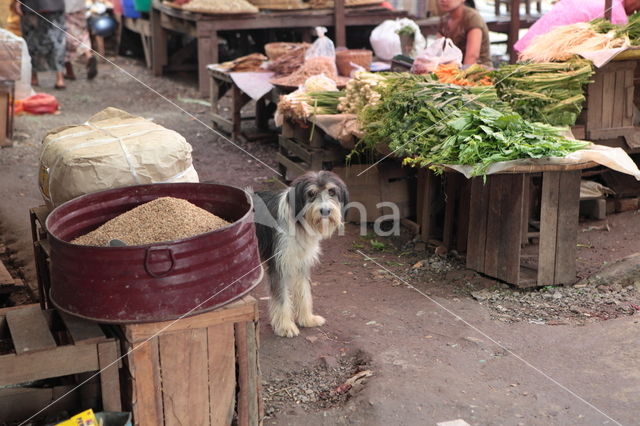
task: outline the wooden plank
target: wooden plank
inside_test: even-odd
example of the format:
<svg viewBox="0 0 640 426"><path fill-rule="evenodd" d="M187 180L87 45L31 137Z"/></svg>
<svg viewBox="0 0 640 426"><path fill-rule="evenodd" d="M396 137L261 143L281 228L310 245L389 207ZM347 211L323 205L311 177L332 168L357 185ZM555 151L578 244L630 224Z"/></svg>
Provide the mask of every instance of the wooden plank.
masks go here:
<svg viewBox="0 0 640 426"><path fill-rule="evenodd" d="M103 410L108 411L120 412L122 409L119 374L119 359L118 343L115 339L111 341L97 344L98 352L98 358L100 369L100 382Z"/></svg>
<svg viewBox="0 0 640 426"><path fill-rule="evenodd" d="M457 221L456 244L456 248L459 253L466 252L467 246L469 225L470 207L470 199L471 181L465 177L463 180L463 184L460 195Z"/></svg>
<svg viewBox="0 0 640 426"><path fill-rule="evenodd" d="M558 226L558 206L560 195L560 174L563 172L546 172L543 174L541 203L540 226L539 255L538 276L538 285L542 286L547 285L552 285L555 281L555 267L556 245Z"/></svg>
<svg viewBox="0 0 640 426"><path fill-rule="evenodd" d="M525 177L524 173L519 175L510 175L500 176L503 182L499 208L500 214L498 235L499 235L497 271L497 278L516 285L519 284L522 224L524 215Z"/></svg>
<svg viewBox="0 0 640 426"><path fill-rule="evenodd" d="M134 346L128 356L130 360L129 367L132 376L133 384L133 401L132 401L134 420L136 426L156 425L164 425L162 393L162 383L160 373L160 365L158 345L158 338L153 338L147 342L140 344Z"/></svg>
<svg viewBox="0 0 640 426"><path fill-rule="evenodd" d="M509 30L508 35L507 48L510 58L510 63L515 63L517 60L517 55L514 48L514 45L517 41L519 37L520 23L520 0L511 0L511 16Z"/></svg>
<svg viewBox="0 0 640 426"><path fill-rule="evenodd" d="M586 129L585 129L587 137L590 138L590 132L593 130L602 128L602 120L603 84L604 78L601 71L598 71L594 76L594 82L588 85L587 92L588 93L587 100L587 114Z"/></svg>
<svg viewBox="0 0 640 426"><path fill-rule="evenodd" d="M151 26L152 38L151 36L152 48L152 64L153 74L156 76L161 76L164 68L168 61L168 55L167 51L168 47L167 32L162 26L161 21L161 13L156 8L152 8L150 12Z"/></svg>
<svg viewBox="0 0 640 426"><path fill-rule="evenodd" d="M484 272L485 258L485 250L487 238L487 221L489 196L489 184L485 185L482 178L472 178L471 183L470 208L466 263L468 268L480 272Z"/></svg>
<svg viewBox="0 0 640 426"><path fill-rule="evenodd" d="M257 426L259 421L258 409L259 410L258 397L257 356L255 342L255 327L253 322L235 323L236 344L236 348L238 368L238 426Z"/></svg>
<svg viewBox="0 0 640 426"><path fill-rule="evenodd" d="M555 263L555 284L568 284L573 283L576 279L576 250L579 215L580 171L573 171L571 172L562 172L560 176L559 191L562 195L559 199L558 208L558 220Z"/></svg>
<svg viewBox="0 0 640 426"><path fill-rule="evenodd" d="M236 376L236 360L234 327L233 323L228 323L207 328L208 338L207 343L208 351L209 397L210 421L212 426L225 426L231 424L235 410Z"/></svg>
<svg viewBox="0 0 640 426"><path fill-rule="evenodd" d="M99 369L96 345L66 345L44 351L29 352L18 355L13 354L0 356L0 386L8 385L90 371L95 371Z"/></svg>
<svg viewBox="0 0 640 426"><path fill-rule="evenodd" d="M434 203L441 179L428 169L421 169L418 176L418 180L421 181L422 193L420 207L421 215L418 219L421 229L420 235L422 240L426 242L433 236L436 226L436 214L435 203Z"/></svg>
<svg viewBox="0 0 640 426"><path fill-rule="evenodd" d="M309 170L309 166L305 163L298 163L291 160L281 153L276 153L276 160L280 165L284 166L287 172L286 179L292 180Z"/></svg>
<svg viewBox="0 0 640 426"><path fill-rule="evenodd" d="M531 189L532 182L531 175L526 174L528 175L524 175L523 202L522 212L521 231L521 243L524 245L528 244L529 240L528 236L531 205L531 196L532 198Z"/></svg>
<svg viewBox="0 0 640 426"><path fill-rule="evenodd" d="M633 126L633 121L635 110L634 99L635 93L634 76L637 63L634 63L634 65L631 69L624 71L624 78L625 106L625 114L623 124L623 126Z"/></svg>
<svg viewBox="0 0 640 426"><path fill-rule="evenodd" d="M94 343L106 340L107 339L99 325L97 323L89 321L61 312L59 313L65 325L74 344L79 344Z"/></svg>
<svg viewBox="0 0 640 426"><path fill-rule="evenodd" d="M623 127L625 122L626 106L626 102L627 94L625 90L625 71L620 71L615 73L614 78L614 91L611 97L613 100L612 120L611 127L616 128Z"/></svg>
<svg viewBox="0 0 640 426"><path fill-rule="evenodd" d="M189 329L201 328L205 328L216 325L232 322L241 322L251 320L256 316L256 300L250 296L245 296L240 299L227 305L213 311L200 314L174 321L124 325L126 337L129 342L140 342L162 333L166 333Z"/></svg>
<svg viewBox="0 0 640 426"><path fill-rule="evenodd" d="M0 93L0 147L12 146L12 141L6 135L11 132L8 127L9 123L8 117L9 103L9 93Z"/></svg>
<svg viewBox="0 0 640 426"><path fill-rule="evenodd" d="M249 411L250 425L257 426L262 416L261 386L260 373L258 358L259 349L258 344L258 338L257 333L259 333L257 322L247 322L245 325L247 332L247 359L248 369L247 373L248 383Z"/></svg>
<svg viewBox="0 0 640 426"><path fill-rule="evenodd" d="M204 425L209 423L208 365L207 346L207 329L200 328L164 334L158 337L161 365L162 391L164 410L164 425L169 426L196 425Z"/></svg>
<svg viewBox="0 0 640 426"><path fill-rule="evenodd" d="M503 230L502 229L503 223L507 218L508 214L502 208L503 200L506 192L512 189L508 187L506 175L493 175L487 177L486 185L489 189L488 194L487 220L485 229L486 239L484 258L484 273L493 277L498 277L498 268L499 248Z"/></svg>
<svg viewBox="0 0 640 426"><path fill-rule="evenodd" d="M603 84L602 113L602 128L609 128L613 127L613 111L615 102L621 102L623 99L617 99L613 96L615 93L615 72L608 72L604 73Z"/></svg>
<svg viewBox="0 0 640 426"><path fill-rule="evenodd" d="M14 284L14 280L2 261L0 259L0 285L10 285Z"/></svg>
<svg viewBox="0 0 640 426"><path fill-rule="evenodd" d="M311 152L302 145L290 139L279 136L279 145L293 155L299 158L303 161L307 163L311 163Z"/></svg>
<svg viewBox="0 0 640 426"><path fill-rule="evenodd" d="M37 306L32 306L27 308L10 311L6 313L6 319L13 342L16 354L20 355L29 352L51 349L56 347L56 343L50 330L42 310Z"/></svg>

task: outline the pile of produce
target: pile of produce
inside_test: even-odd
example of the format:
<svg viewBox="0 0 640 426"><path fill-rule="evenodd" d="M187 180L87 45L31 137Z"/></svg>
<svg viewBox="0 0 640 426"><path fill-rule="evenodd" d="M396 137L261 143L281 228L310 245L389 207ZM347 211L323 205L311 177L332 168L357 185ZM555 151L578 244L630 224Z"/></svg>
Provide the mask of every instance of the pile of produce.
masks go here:
<svg viewBox="0 0 640 426"><path fill-rule="evenodd" d="M269 64L268 69L272 71L277 75L281 76L288 75L300 68L304 62L306 50L307 50L310 44L304 44L294 48L283 54Z"/></svg>
<svg viewBox="0 0 640 426"><path fill-rule="evenodd" d="M338 83L345 84L347 79L343 77L339 77L337 73L335 62L332 58L324 57L314 57L306 60L302 66L294 72L288 76L280 77L271 80L271 83L278 85L292 87L298 86L304 84L309 77L322 74Z"/></svg>
<svg viewBox="0 0 640 426"><path fill-rule="evenodd" d="M601 18L596 19L590 22L591 28L598 33L605 34L612 32L615 38L624 38L628 39L629 43L634 46L640 45L640 12L636 12L629 17L627 24L621 25L612 24L611 22L605 19Z"/></svg>
<svg viewBox="0 0 640 426"><path fill-rule="evenodd" d="M339 98L340 102L337 109L341 112L355 114L360 112L365 106L377 103L380 99L381 95L375 88L379 85L384 84L385 78L383 74L366 72L356 72L351 80L347 83L344 95Z"/></svg>
<svg viewBox="0 0 640 426"><path fill-rule="evenodd" d="M493 84L488 70L480 64L474 64L463 71L456 63L450 63L448 64L440 64L433 73L440 83L451 84L462 86L490 86Z"/></svg>
<svg viewBox="0 0 640 426"><path fill-rule="evenodd" d="M283 117L287 117L301 120L305 120L313 115L320 114L339 114L338 105L342 92L339 92L334 81L323 75L317 75L307 79L301 88L289 94L281 96L277 108L277 113Z"/></svg>
<svg viewBox="0 0 640 426"><path fill-rule="evenodd" d="M225 62L218 65L217 68L230 72L241 72L258 71L262 69L261 67L268 57L258 53L254 53L249 55L237 58L231 61Z"/></svg>
<svg viewBox="0 0 640 426"><path fill-rule="evenodd" d="M396 156L406 157L405 163L422 166L431 166L435 164L453 164L474 165L473 175L483 175L490 163L523 158L538 158L552 156L562 156L586 146L585 142L568 140L561 135L562 129L539 123L528 122L501 102L494 87L464 87L433 82L429 76L401 74L388 74L385 83L376 87L381 95L380 101L363 109L359 117L363 127L364 137L355 150L372 149L379 144L387 144Z"/></svg>
<svg viewBox="0 0 640 426"><path fill-rule="evenodd" d="M493 72L494 81L499 95L502 100L509 103L512 109L527 120L555 125L573 125L581 111L585 98L583 92L593 73L591 63L586 60L575 60L564 63L538 63L505 65Z"/></svg>
<svg viewBox="0 0 640 426"><path fill-rule="evenodd" d="M219 14L232 14L253 13L257 13L260 11L257 7L245 0L190 0L190 1L182 5L181 8L188 11L200 13Z"/></svg>

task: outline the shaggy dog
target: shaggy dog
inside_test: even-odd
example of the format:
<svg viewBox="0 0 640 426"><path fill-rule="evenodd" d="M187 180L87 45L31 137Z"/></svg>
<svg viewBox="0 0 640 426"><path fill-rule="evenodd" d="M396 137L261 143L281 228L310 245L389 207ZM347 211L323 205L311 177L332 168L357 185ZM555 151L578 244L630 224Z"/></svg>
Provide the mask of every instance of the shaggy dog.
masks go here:
<svg viewBox="0 0 640 426"><path fill-rule="evenodd" d="M325 171L307 173L294 180L289 188L279 192L256 192L252 194L255 208L256 228L261 258L267 262L270 280L270 321L276 335L284 337L294 337L300 333L296 323L303 327L312 327L324 325L325 321L323 317L313 314L310 281L310 269L318 260L320 253L320 241L329 237L343 224L343 207L348 201L348 192L345 184L335 173Z"/></svg>

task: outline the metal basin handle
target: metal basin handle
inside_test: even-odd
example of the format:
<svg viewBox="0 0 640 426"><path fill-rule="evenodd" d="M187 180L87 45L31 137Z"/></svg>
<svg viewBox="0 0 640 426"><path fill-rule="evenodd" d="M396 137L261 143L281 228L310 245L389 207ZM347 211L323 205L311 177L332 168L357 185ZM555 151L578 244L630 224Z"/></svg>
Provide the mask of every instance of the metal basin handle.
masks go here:
<svg viewBox="0 0 640 426"><path fill-rule="evenodd" d="M159 278L167 275L173 270L175 263L173 252L171 248L167 246L157 246L153 247L150 247L146 250L144 266L146 271L148 275L155 278ZM171 264L167 270L158 272L153 271L150 264L151 256L155 251L155 253L162 252L168 252L168 256L171 262Z"/></svg>

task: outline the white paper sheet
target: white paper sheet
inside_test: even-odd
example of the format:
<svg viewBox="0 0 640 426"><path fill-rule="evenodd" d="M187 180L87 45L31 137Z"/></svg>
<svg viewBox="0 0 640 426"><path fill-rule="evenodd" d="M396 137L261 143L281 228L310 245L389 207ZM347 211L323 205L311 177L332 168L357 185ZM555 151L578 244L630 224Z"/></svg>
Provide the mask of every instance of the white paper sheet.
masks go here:
<svg viewBox="0 0 640 426"><path fill-rule="evenodd" d="M237 86L245 93L254 100L258 100L268 93L268 92L275 87L268 81L273 77L274 73L270 72L233 72L228 74Z"/></svg>

